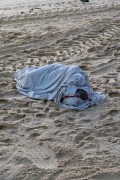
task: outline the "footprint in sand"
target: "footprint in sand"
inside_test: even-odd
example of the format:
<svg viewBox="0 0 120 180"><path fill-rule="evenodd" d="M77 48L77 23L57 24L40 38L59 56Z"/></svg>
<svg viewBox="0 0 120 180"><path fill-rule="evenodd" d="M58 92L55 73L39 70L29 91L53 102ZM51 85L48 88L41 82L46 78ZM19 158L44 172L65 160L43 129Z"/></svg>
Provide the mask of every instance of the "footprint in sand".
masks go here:
<svg viewBox="0 0 120 180"><path fill-rule="evenodd" d="M25 145L24 142L21 142L20 148L21 150L28 159L36 166L41 169L41 168L46 169L55 169L57 166L57 161L56 161L54 153L52 151L47 144L43 143L40 144L40 145L33 143L35 142L27 141L27 142Z"/></svg>

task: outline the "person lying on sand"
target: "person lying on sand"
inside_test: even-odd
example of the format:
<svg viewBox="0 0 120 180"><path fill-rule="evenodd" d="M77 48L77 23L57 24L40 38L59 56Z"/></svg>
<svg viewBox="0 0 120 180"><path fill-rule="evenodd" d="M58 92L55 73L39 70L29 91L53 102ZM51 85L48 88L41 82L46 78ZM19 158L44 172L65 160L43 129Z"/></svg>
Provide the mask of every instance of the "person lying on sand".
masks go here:
<svg viewBox="0 0 120 180"><path fill-rule="evenodd" d="M54 63L55 64L48 65L41 67L27 67L20 70L17 70L13 75L14 80L17 82L16 89L17 87L18 92L22 94L31 98L37 99L52 100L59 106L63 108L79 110L84 110L93 105L98 104L104 102L106 98L104 93L102 92L94 92L90 84L88 76L79 66L73 65L66 65Z"/></svg>

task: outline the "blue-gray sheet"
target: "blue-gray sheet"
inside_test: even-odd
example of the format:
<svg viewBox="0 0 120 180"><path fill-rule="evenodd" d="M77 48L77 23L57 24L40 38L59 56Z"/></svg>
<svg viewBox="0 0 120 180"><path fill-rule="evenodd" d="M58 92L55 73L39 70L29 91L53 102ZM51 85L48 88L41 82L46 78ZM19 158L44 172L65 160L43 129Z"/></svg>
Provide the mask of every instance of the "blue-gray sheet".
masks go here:
<svg viewBox="0 0 120 180"><path fill-rule="evenodd" d="M93 105L102 103L105 99L105 94L102 92L94 92L91 86L87 75L80 67L73 65L64 65L55 63L55 64L48 65L41 67L27 67L20 70L17 70L13 75L14 80L16 80L17 84L16 86L18 91L22 94L31 98L38 99L43 99L52 100L58 105L61 107L71 109L80 110L84 110ZM68 97L67 102L61 101L61 100L63 96L74 96L75 93L77 89L83 89L87 92L88 96L88 100L85 101L80 104L73 105L72 101L74 101L74 98L69 99Z"/></svg>

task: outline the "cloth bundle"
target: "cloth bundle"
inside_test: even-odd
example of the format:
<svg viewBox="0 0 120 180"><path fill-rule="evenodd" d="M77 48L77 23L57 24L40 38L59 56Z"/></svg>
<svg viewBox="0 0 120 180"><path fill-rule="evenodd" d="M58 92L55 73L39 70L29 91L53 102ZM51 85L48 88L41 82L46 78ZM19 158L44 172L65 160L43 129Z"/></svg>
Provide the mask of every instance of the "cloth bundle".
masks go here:
<svg viewBox="0 0 120 180"><path fill-rule="evenodd" d="M105 101L105 97L104 93L100 92L94 92L91 86L87 75L80 67L73 65L66 65L58 64L54 63L56 64L47 65L39 68L35 67L28 67L24 68L21 70L17 70L13 75L14 79L17 83L16 87L19 92L20 93L34 99L40 99L53 100L58 106L69 109L82 110L84 110L93 105L103 103L101 102Z"/></svg>

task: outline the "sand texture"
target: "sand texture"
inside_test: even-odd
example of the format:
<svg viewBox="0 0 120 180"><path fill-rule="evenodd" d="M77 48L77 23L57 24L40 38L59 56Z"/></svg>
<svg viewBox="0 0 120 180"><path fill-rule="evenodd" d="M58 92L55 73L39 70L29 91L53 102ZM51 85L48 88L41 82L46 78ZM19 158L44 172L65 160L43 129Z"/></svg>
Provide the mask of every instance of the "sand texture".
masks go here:
<svg viewBox="0 0 120 180"><path fill-rule="evenodd" d="M92 0L87 5L77 0L71 1L61 1L57 3L46 3L27 5L22 4L16 7L1 7L0 18L0 180L120 180L120 1L101 0L97 1ZM18 93L15 86L17 84L12 80L12 75L17 69L34 65L39 67L50 63L62 63L68 65L78 65L89 74L91 84L95 90L101 90L105 92L107 96L106 102L101 105L94 106L84 111L78 111L62 109L57 106L54 102L48 101L30 99Z"/></svg>

